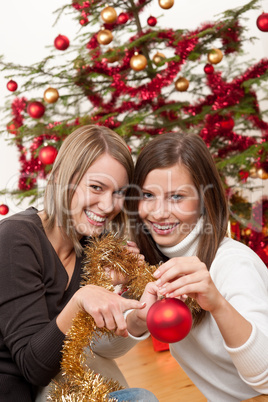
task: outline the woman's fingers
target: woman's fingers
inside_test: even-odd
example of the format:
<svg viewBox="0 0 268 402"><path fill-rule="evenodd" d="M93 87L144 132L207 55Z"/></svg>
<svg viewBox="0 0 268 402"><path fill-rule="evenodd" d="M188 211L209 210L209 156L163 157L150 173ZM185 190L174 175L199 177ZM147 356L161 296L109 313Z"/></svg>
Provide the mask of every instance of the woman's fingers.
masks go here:
<svg viewBox="0 0 268 402"><path fill-rule="evenodd" d="M136 300L124 298L115 293L111 292L106 289L93 285L88 285L81 289L82 297L82 305L84 310L93 317L97 327L101 328L105 327L110 330L121 336L127 336L127 325L123 313L128 310L133 309L142 309L145 307L145 303Z"/></svg>

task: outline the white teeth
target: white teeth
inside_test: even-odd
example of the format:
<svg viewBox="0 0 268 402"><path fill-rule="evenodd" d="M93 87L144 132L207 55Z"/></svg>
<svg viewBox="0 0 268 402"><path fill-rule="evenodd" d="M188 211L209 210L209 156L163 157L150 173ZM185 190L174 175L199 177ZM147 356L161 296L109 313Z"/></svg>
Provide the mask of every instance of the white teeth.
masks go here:
<svg viewBox="0 0 268 402"><path fill-rule="evenodd" d="M176 226L176 224L165 225L163 226L159 225L155 223L153 224L157 229L162 230L167 230L172 228Z"/></svg>
<svg viewBox="0 0 268 402"><path fill-rule="evenodd" d="M105 220L105 218L100 217L91 212L89 212L85 211L86 214L88 218L97 222L104 222Z"/></svg>

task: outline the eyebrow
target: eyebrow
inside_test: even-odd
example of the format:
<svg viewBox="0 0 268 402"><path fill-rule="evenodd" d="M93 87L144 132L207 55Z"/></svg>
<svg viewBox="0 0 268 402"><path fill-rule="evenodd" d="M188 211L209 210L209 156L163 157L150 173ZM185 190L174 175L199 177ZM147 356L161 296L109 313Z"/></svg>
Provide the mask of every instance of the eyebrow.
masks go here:
<svg viewBox="0 0 268 402"><path fill-rule="evenodd" d="M104 187L108 187L107 184L104 183L98 180L93 178L89 178L88 180L90 181L88 182L93 181L95 183L96 183ZM121 187L120 188L118 185L117 190L120 190L127 189L129 185L128 183L127 185L125 185Z"/></svg>
<svg viewBox="0 0 268 402"><path fill-rule="evenodd" d="M178 194L182 193L187 194L187 190L182 189L184 188L178 188L180 189L175 189L164 193L169 195L172 194L176 194L174 193ZM146 192L154 193L154 191L150 189L147 189L143 187L142 186L141 191Z"/></svg>
<svg viewBox="0 0 268 402"><path fill-rule="evenodd" d="M90 181L94 181L94 182L99 184L103 186L108 186L106 184L96 179L92 178L88 178L89 183Z"/></svg>

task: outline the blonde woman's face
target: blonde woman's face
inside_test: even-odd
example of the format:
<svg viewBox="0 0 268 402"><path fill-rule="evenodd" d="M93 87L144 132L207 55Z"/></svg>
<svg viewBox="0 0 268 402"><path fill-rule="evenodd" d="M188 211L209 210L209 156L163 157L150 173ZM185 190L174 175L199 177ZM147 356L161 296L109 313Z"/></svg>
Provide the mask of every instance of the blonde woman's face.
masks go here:
<svg viewBox="0 0 268 402"><path fill-rule="evenodd" d="M200 206L199 195L188 170L182 164L177 164L171 167L152 170L147 176L142 189L142 199L139 203L139 214L156 243L165 247L171 247L179 243L189 234L196 224L200 216Z"/></svg>
<svg viewBox="0 0 268 402"><path fill-rule="evenodd" d="M119 214L123 207L126 188L128 184L128 178L127 171L122 164L108 154L103 154L89 168L81 180L73 196L71 204L71 210L72 222L79 236L90 236L101 233L110 221L111 221Z"/></svg>

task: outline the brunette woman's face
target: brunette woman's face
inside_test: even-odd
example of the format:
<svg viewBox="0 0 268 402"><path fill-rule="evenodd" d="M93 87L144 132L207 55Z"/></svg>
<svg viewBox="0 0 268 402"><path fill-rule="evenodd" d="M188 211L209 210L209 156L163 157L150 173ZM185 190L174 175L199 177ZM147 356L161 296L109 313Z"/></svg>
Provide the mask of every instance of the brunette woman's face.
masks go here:
<svg viewBox="0 0 268 402"><path fill-rule="evenodd" d="M141 219L148 229L155 242L161 246L166 247L171 247L179 243L189 234L196 224L200 216L200 203L197 189L194 185L191 175L184 165L180 164L176 164L171 167L152 170L147 176L142 188L142 199L139 203L139 214Z"/></svg>
<svg viewBox="0 0 268 402"><path fill-rule="evenodd" d="M92 164L82 178L76 190L72 199L71 206L72 223L80 236L90 236L101 233L109 222L114 219L117 214L122 210L124 202L126 188L128 184L128 176L125 167L118 161L108 154L103 154Z"/></svg>

